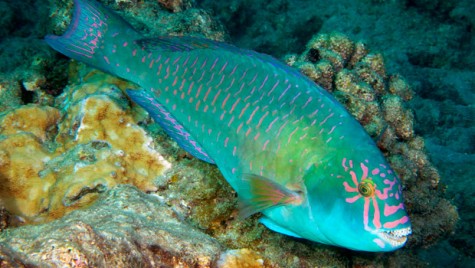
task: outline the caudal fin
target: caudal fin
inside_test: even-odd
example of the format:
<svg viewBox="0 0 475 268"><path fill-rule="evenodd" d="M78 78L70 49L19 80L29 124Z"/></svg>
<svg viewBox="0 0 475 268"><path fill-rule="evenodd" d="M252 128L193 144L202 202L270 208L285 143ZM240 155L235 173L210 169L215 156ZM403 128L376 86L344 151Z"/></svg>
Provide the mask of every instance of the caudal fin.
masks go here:
<svg viewBox="0 0 475 268"><path fill-rule="evenodd" d="M44 40L54 49L67 56L107 72L111 72L111 66L109 58L112 54L116 53L117 46L121 45L125 42L142 37L129 24L117 15L105 7L96 2L85 0L74 0L74 12L71 24L67 30L62 36L47 35Z"/></svg>

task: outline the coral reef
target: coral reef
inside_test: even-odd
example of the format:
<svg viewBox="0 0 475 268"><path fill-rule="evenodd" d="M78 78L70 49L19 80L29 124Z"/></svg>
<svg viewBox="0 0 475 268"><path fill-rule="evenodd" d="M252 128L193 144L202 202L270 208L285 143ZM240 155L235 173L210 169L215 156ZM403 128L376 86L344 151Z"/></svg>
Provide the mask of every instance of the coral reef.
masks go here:
<svg viewBox="0 0 475 268"><path fill-rule="evenodd" d="M87 205L96 199L98 194L115 185L125 183L132 184L144 191L153 191L157 189L153 181L171 166L154 147L153 140L136 122L132 116L128 102L122 92L113 83L126 85L126 83L94 71L79 84L71 84L65 92L56 99L59 109L47 106L27 105L4 113L0 118L0 163L0 196L6 209L21 220L27 222L41 222L59 217L70 211Z"/></svg>
<svg viewBox="0 0 475 268"><path fill-rule="evenodd" d="M56 266L67 267L113 266L118 267L290 267L320 267L329 265L343 267L349 264L348 256L334 248L311 243L304 243L267 230L258 242L246 244L252 247L229 250L217 239L204 233L188 223L176 209L178 206L166 202L160 194L146 194L132 186L118 185L104 192L92 206L72 212L60 219L44 224L5 229L0 235L0 267ZM242 232L235 232L234 236L247 236ZM356 265L364 261L355 261Z"/></svg>
<svg viewBox="0 0 475 268"><path fill-rule="evenodd" d="M251 268L255 268L264 267L264 260L258 255L254 252L248 249L241 249L237 250L229 250L221 255L218 261L217 266L221 268L247 267Z"/></svg>
<svg viewBox="0 0 475 268"><path fill-rule="evenodd" d="M4 74L0 74L0 112L20 106L23 103L21 99L21 89L19 83L9 77L11 75Z"/></svg>
<svg viewBox="0 0 475 268"><path fill-rule="evenodd" d="M200 36L215 40L224 40L226 37L223 26L216 22L207 12L202 9L194 8L194 0L160 0L162 1L150 0L140 1L130 0L112 1L100 0L98 1L115 10L140 32L149 37L154 37L164 35L189 35ZM50 21L51 29L54 34L62 34L70 23L72 7L71 2L63 2L51 1L52 7L50 17L53 17Z"/></svg>
<svg viewBox="0 0 475 268"><path fill-rule="evenodd" d="M165 204L180 220L185 220L197 228L204 231L218 241L222 248L241 249L222 256L222 265L231 265L236 262L275 267L321 266L328 265L344 266L351 262L358 263L357 255L349 256L341 249L298 240L270 231L257 222L258 216L243 221L237 220L237 215L235 194L216 168L197 159L192 158L167 137L143 113L138 107L131 108L119 89L132 86L123 81L73 63L70 73L78 75L70 78L71 82L63 94L56 98L56 108L29 104L6 114L2 120L9 127L3 128L9 144L4 147L18 155L18 159L23 159L28 151L32 158L17 170L31 173L17 176L30 179L19 189L23 192L37 192L26 200L19 199L14 202L6 202L7 205L23 203L19 208L29 209L34 212L30 215L6 206L16 216L21 215L24 220L39 222L51 220L71 211L77 211L62 218L61 222L71 223L74 213L82 213L81 207L88 213L97 210L96 203L91 208L87 208L95 200L107 194L107 190L118 184L127 183L137 185L143 191L153 190L156 201ZM88 265L92 262L89 254L80 248L69 248L70 244L56 247L55 255L50 252L44 256L61 256L64 262L87 260ZM158 172L152 175L149 168L142 168L147 160L146 154L138 159L130 157L140 149L156 157L154 167ZM29 228L24 233L10 227L0 236L6 239L19 239L18 245L26 241L25 234L32 232ZM5 248L3 260L27 263L36 261ZM47 253L48 248L45 243L39 243L30 249ZM27 141L11 146L10 139L18 136ZM111 221L107 226L111 229L119 228L122 223ZM97 245L102 241L99 235L90 235ZM12 186L13 177L7 176L6 186ZM136 259L136 263L148 265L148 260ZM68 241L59 233L55 241ZM145 150L150 144L154 144L156 151ZM122 240L132 242L130 236L120 236ZM166 162L172 167L162 173L159 169L165 169ZM375 260L362 259L361 263L375 262ZM98 226L90 222L91 230L96 230ZM133 207L133 200L122 201ZM78 223L75 227L82 231L84 226ZM3 247L13 240L4 240ZM134 140L137 146L131 146L130 140ZM9 187L5 192L11 195L12 191ZM120 245L112 250L122 251ZM31 117L26 120L20 120L27 115ZM167 159L160 161L160 154ZM39 228L51 228L49 224ZM6 159L11 162L10 152ZM380 258L377 262L388 261ZM44 230L39 233L49 234Z"/></svg>
<svg viewBox="0 0 475 268"><path fill-rule="evenodd" d="M173 12L180 12L193 6L194 0L159 0L159 3L164 7L169 10Z"/></svg>
<svg viewBox="0 0 475 268"><path fill-rule="evenodd" d="M86 77L87 82L77 80L75 85L67 87L68 91L60 95L68 80L72 81L80 70L73 67L67 72L68 61L55 54L40 40L23 39L9 39L1 43L6 49L0 49L1 57L9 60L1 65L0 100L0 117L2 124L0 128L0 180L2 184L0 190L4 207L13 214L16 224L30 222L43 222L59 217L70 211L87 205L97 198L98 194L118 183L131 183L145 191L157 190L153 182L170 165L155 149L151 137L140 128L130 114L140 117L140 112L132 112L125 97L114 83L125 88L126 83L109 77L99 73L93 73ZM117 1L116 5L129 19L133 16L140 18L131 20L137 28L149 34L202 34L209 38L220 39L224 37L222 29L209 15L201 10L191 8L193 1L166 1L177 11L178 5L184 10L179 14L173 14L160 7L158 1L148 1L140 5L135 1ZM51 1L49 26L55 31L64 31L71 20L72 1ZM7 5L7 11L21 10L21 5ZM45 36L46 30L39 33L32 32L31 36ZM47 9L40 9L40 14L46 13ZM5 20L14 20L6 15ZM20 105L34 103L28 107ZM9 31L4 34L14 35ZM86 76L87 70L80 77ZM32 44L40 43L33 48Z"/></svg>
<svg viewBox="0 0 475 268"><path fill-rule="evenodd" d="M411 249L432 244L452 230L457 216L453 206L440 196L444 188L424 151L424 140L415 133L413 114L405 103L414 97L411 88L402 76L388 74L381 55L370 52L363 42L354 42L341 34L315 36L304 54L289 56L285 59L335 94L363 124L389 158L406 185L405 194L415 232L407 247L392 254L368 255L295 239L270 231L257 222L257 216L241 221L237 219L235 194L215 167L193 158L174 143L138 108L128 102L121 89L134 86L123 81L73 63L67 72L68 61L52 54L40 41L25 40L19 44L6 39L0 48L0 55L6 60L0 70L0 211L0 266L104 266L211 266L233 267L237 263L251 267L394 266L413 266L422 265ZM138 29L148 35L199 35L218 40L227 39L223 29L208 13L194 7L193 1L103 0L105 4L118 11ZM331 25L309 15L293 21L292 14L281 12L290 17L275 24L270 20L259 27L257 42L263 42L265 32L275 32L283 25L299 25L304 31L289 40L290 29L258 48L271 50L300 44L319 28ZM60 34L69 24L72 1L49 1L51 9L49 27ZM272 11L287 8L284 0L268 4L274 9L264 9L262 4L246 3L277 16ZM64 216L47 224L14 228L19 221L40 223ZM234 12L243 11L247 6L233 1L225 5ZM33 29L38 37L43 37L46 23ZM10 35L12 29L2 27L0 35ZM117 184L133 184L142 191L130 187ZM1 16L3 20L14 21L13 17ZM386 47L388 52L394 52L395 48ZM384 39L384 44L394 45ZM243 21L236 19L236 25Z"/></svg>
<svg viewBox="0 0 475 268"><path fill-rule="evenodd" d="M453 232L458 216L456 208L443 198L443 187L438 187L440 178L438 172L431 163L426 153L423 138L414 133L414 118L413 113L406 103L413 97L413 91L404 78L398 75L388 75L381 54L371 53L364 43L351 41L347 36L339 33L319 34L312 38L307 45L307 49L300 55L286 55L286 62L290 65L295 67L333 94L355 117L375 140L388 159L391 165L403 181L406 203L413 225L413 234L409 241L410 245L428 246L436 242L439 238L444 237Z"/></svg>
<svg viewBox="0 0 475 268"><path fill-rule="evenodd" d="M120 267L210 267L217 261L222 248L216 240L182 221L171 208L152 195L147 195L133 187L122 185L109 190L92 206L83 210L79 210L49 224L22 227L4 231L0 237L0 267L105 267L109 266Z"/></svg>

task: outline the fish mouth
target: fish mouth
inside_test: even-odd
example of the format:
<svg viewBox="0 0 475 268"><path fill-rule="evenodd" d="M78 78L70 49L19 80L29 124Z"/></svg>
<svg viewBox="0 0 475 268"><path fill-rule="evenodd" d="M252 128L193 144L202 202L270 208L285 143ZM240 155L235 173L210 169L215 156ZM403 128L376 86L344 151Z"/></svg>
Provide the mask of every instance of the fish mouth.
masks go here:
<svg viewBox="0 0 475 268"><path fill-rule="evenodd" d="M409 235L413 232L412 231L411 227L407 227L407 228L398 229L394 230L383 230L379 232L379 237L386 241L394 247L398 247L402 246L406 243L408 235Z"/></svg>

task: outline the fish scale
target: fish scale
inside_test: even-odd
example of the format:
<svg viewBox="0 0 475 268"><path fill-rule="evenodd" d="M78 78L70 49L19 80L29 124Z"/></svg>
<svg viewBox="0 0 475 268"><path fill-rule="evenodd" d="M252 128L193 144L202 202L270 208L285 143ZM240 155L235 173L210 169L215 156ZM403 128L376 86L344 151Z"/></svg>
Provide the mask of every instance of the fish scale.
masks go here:
<svg viewBox="0 0 475 268"><path fill-rule="evenodd" d="M304 139L293 140L295 136L303 137L306 133L309 138L318 134L307 132L320 130L315 128L304 130L298 127L298 115L294 115L295 108L306 106L298 113L308 119L314 111L306 101L313 95L317 103L322 101L322 95L317 90L312 93L309 89L303 98L301 92L292 94L292 89L299 85L303 87L307 84L287 81L280 84L280 79L285 79L286 73L276 69L273 65L267 66L273 74L269 76L267 72L256 73L252 71L252 61L247 68L246 64L232 65L216 56L203 57L195 66L199 66L199 71L190 76L180 75L182 84L175 83L172 76L163 81L163 86L173 93L174 100L168 103L168 108L183 107L176 116L179 121L188 121L183 117L192 112L196 122L209 122L195 126L196 130L192 129L193 125L189 128L189 132L201 131L203 135L199 135L201 144L211 144L217 147L215 151L214 157L222 155L221 146L233 148L237 144L242 144L247 140L251 141L250 147L262 148L264 143L268 140L268 135L259 136L255 139L248 139L250 135L254 137L263 130L256 128L257 124L264 114L274 102L280 106L291 105L290 112L286 114L278 113L279 109L274 109L268 118L263 118L261 126L269 127L270 123L277 117L277 121L265 133L288 136L287 143L284 142L283 147L294 146L299 142L304 143ZM220 106L221 112L224 116L220 117L219 121L212 119L216 117L216 104L222 103L226 97L224 93L230 91L234 92L234 105ZM243 159L239 154L225 157L227 159L240 157L241 161L235 161L236 165L230 168L236 172L251 172L251 159L246 165L242 165ZM266 93L263 89L266 84L272 84L273 93L283 97L276 101L274 95ZM220 135L220 139L216 137L219 132L214 130L221 128L223 121L225 126L229 127L228 135ZM221 87L224 76L229 80L235 78L236 80L231 87ZM322 112L315 118L316 122L324 123L326 113ZM191 83L187 81L196 81L192 86L197 90L187 91ZM266 147L273 148L275 141L270 139ZM266 102L267 108L263 109L258 105ZM173 98L163 93L162 97L169 99ZM194 97L192 102L187 101L190 96ZM172 56L168 62L176 62ZM221 70L217 73L212 73L213 69ZM188 66L182 64L179 68L187 68ZM196 109L198 101L201 109ZM181 58L179 62L183 62L187 59ZM175 98L183 94L184 98ZM191 108L188 112L185 108ZM291 120L294 124L288 124ZM309 124L306 120L303 124ZM263 161L262 166L267 165ZM231 155L232 151L227 150ZM239 90L245 88L249 90ZM282 95L286 89L286 94ZM236 141L230 143L229 140ZM198 91L201 86L202 90Z"/></svg>
<svg viewBox="0 0 475 268"><path fill-rule="evenodd" d="M145 39L120 17L95 2L83 0L75 0L75 10L71 25L63 36L46 36L46 40L53 48L70 57L138 84L141 89L127 89L128 96L147 111L154 120L183 148L199 159L215 164L238 194L240 201L240 215L245 217L258 212L262 213L261 222L272 230L291 236L362 251L390 251L402 247L411 231L410 222L404 207L400 182L374 143L359 124L331 95L297 71L269 56L223 43L195 37L163 37Z"/></svg>

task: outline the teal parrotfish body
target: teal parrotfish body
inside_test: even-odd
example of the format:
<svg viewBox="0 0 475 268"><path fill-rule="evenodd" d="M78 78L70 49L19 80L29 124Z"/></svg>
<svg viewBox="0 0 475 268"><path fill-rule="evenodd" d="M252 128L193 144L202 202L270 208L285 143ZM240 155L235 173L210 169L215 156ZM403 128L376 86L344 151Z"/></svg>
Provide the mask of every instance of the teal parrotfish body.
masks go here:
<svg viewBox="0 0 475 268"><path fill-rule="evenodd" d="M200 38L164 36L152 39L145 38L115 13L95 2L84 0L74 0L75 8L72 21L66 33L61 36L47 35L46 42L54 49L74 59L138 84L141 88L137 90L127 89L128 96L147 111L180 146L199 159L216 164L226 179L237 192L241 201L241 216L262 212L261 222L270 229L291 236L361 251L391 251L403 246L411 232L411 225L403 203L401 183L371 139L360 125L331 95L297 71L269 56L223 43Z"/></svg>

